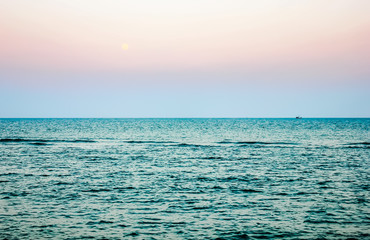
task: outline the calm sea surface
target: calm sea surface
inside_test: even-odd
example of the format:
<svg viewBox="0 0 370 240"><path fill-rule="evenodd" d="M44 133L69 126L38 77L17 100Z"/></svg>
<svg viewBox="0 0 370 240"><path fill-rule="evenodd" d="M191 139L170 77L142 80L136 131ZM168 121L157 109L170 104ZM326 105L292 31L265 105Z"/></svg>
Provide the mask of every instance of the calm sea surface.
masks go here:
<svg viewBox="0 0 370 240"><path fill-rule="evenodd" d="M263 238L298 239L345 239L349 238L370 239L370 119L134 119L0 119L0 239L81 239L85 238L102 239L259 239Z"/></svg>

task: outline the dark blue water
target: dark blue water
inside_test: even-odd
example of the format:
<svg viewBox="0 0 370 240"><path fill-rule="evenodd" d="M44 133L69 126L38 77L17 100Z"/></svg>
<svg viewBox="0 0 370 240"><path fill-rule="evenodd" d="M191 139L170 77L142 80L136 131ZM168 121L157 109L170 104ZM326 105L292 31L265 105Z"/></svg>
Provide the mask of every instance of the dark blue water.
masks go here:
<svg viewBox="0 0 370 240"><path fill-rule="evenodd" d="M0 239L159 239L324 239L370 238L369 178L370 168L370 119L135 119L1 119L0 127Z"/></svg>

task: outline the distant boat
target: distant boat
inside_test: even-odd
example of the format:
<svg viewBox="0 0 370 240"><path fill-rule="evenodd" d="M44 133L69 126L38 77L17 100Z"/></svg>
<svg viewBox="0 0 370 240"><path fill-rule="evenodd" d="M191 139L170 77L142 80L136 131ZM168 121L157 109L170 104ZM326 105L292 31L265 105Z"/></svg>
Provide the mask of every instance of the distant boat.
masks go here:
<svg viewBox="0 0 370 240"><path fill-rule="evenodd" d="M296 116L296 119L302 119L302 117L300 116Z"/></svg>

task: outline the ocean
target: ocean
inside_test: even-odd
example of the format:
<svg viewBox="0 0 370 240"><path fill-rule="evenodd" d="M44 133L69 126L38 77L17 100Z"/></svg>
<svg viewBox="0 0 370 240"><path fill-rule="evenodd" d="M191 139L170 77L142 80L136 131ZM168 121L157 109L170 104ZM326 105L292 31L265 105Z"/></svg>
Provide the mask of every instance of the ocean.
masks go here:
<svg viewBox="0 0 370 240"><path fill-rule="evenodd" d="M0 239L225 239L370 239L369 177L370 171L370 119L0 119Z"/></svg>

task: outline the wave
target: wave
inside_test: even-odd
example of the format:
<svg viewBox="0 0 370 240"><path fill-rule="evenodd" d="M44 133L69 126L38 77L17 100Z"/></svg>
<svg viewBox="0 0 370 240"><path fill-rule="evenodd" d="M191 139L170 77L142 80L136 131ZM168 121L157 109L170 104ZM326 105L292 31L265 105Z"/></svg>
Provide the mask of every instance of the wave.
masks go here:
<svg viewBox="0 0 370 240"><path fill-rule="evenodd" d="M144 144L148 143L151 144L149 143L158 144L171 143L175 143L177 142L167 141L159 141L143 140L128 140L123 142L129 143L140 144Z"/></svg>
<svg viewBox="0 0 370 240"><path fill-rule="evenodd" d="M76 140L52 140L50 141L59 142L74 143L94 143L97 141L91 140L86 140L78 139Z"/></svg>
<svg viewBox="0 0 370 240"><path fill-rule="evenodd" d="M272 142L254 141L222 141L220 142L216 142L219 144L228 144L245 145L254 145L252 144L261 145L297 145L297 143L283 142Z"/></svg>
<svg viewBox="0 0 370 240"><path fill-rule="evenodd" d="M14 172L11 172L7 173L0 173L0 177L3 176L19 175L21 174L19 173Z"/></svg>
<svg viewBox="0 0 370 240"><path fill-rule="evenodd" d="M248 193L259 193L263 192L263 191L255 189L240 189L241 192Z"/></svg>
<svg viewBox="0 0 370 240"><path fill-rule="evenodd" d="M249 177L250 176L231 176L227 177L220 178L218 179L222 182L248 182L252 180L254 180Z"/></svg>
<svg viewBox="0 0 370 240"><path fill-rule="evenodd" d="M47 145L47 143L43 142L30 142L30 144L35 145Z"/></svg>
<svg viewBox="0 0 370 240"><path fill-rule="evenodd" d="M4 139L0 139L0 143L28 143L36 145L45 145L48 143L60 142L69 143L92 143L97 141L89 140L78 139L74 140L65 140L47 139L33 139L15 138L2 138Z"/></svg>
<svg viewBox="0 0 370 240"><path fill-rule="evenodd" d="M53 185L74 185L74 183L68 182L57 182Z"/></svg>
<svg viewBox="0 0 370 240"><path fill-rule="evenodd" d="M107 224L111 224L115 222L111 221L105 220L102 220L98 221L90 221L85 224L90 225L94 225Z"/></svg>
<svg viewBox="0 0 370 240"><path fill-rule="evenodd" d="M201 147L199 148L206 147L214 147L210 145L195 144L181 143L173 145L170 146L186 147Z"/></svg>
<svg viewBox="0 0 370 240"><path fill-rule="evenodd" d="M363 148L367 149L370 148L370 142L358 142L357 143L353 143L343 144L347 147L345 148Z"/></svg>
<svg viewBox="0 0 370 240"><path fill-rule="evenodd" d="M204 157L200 159L213 160L220 160L224 158L221 157L212 156L208 157Z"/></svg>
<svg viewBox="0 0 370 240"><path fill-rule="evenodd" d="M127 143L138 144L165 144L165 146L185 147L205 147L214 147L210 145L195 144L185 143L176 142L172 141L159 141L141 140L130 140L126 141L123 141Z"/></svg>
<svg viewBox="0 0 370 240"><path fill-rule="evenodd" d="M350 143L344 145L370 145L370 142L359 142L355 143Z"/></svg>
<svg viewBox="0 0 370 240"><path fill-rule="evenodd" d="M104 188L101 188L97 189L92 189L82 190L82 192L108 192L113 190L105 188Z"/></svg>

